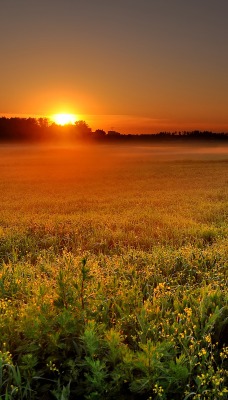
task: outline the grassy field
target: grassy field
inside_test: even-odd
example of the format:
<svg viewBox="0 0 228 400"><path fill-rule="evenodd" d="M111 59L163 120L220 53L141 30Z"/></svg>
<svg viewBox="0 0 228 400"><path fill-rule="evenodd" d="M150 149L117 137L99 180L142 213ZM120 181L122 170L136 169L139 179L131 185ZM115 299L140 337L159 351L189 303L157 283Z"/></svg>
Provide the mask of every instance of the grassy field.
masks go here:
<svg viewBox="0 0 228 400"><path fill-rule="evenodd" d="M1 146L0 152L0 399L89 399L130 399L184 399L226 399L228 395L227 385L228 331L228 300L227 289L228 261L227 226L228 204L228 148L191 146L178 147L150 146L94 146L89 147L61 148Z"/></svg>

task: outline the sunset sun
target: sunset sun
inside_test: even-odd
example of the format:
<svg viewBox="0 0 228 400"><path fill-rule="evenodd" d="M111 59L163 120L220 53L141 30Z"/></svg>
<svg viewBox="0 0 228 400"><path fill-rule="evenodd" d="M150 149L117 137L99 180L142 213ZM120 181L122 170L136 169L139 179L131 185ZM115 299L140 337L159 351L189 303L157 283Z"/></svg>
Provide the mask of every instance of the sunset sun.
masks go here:
<svg viewBox="0 0 228 400"><path fill-rule="evenodd" d="M61 113L60 114L56 114L52 116L52 120L58 125L65 126L63 125L74 124L77 120L77 116L75 114Z"/></svg>

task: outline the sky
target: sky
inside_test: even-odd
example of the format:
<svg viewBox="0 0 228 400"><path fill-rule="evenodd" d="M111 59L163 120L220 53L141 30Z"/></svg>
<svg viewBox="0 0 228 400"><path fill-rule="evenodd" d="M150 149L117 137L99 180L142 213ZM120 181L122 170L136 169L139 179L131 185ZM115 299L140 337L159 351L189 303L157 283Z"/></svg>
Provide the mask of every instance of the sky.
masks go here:
<svg viewBox="0 0 228 400"><path fill-rule="evenodd" d="M76 114L94 129L116 130L122 133L152 133L166 130L173 131L198 129L228 132L228 0L60 0L0 0L0 115L11 116L48 116L63 112Z"/></svg>

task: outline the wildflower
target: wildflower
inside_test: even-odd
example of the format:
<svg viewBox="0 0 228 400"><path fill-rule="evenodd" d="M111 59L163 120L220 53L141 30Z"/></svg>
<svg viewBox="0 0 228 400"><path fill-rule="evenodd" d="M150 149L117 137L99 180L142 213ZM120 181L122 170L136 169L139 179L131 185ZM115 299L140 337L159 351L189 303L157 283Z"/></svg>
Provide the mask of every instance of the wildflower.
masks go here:
<svg viewBox="0 0 228 400"><path fill-rule="evenodd" d="M51 361L50 361L45 365L51 370L49 371L53 371L54 373L54 371L59 372L59 370L56 366L56 364Z"/></svg>
<svg viewBox="0 0 228 400"><path fill-rule="evenodd" d="M222 351L220 352L220 356L223 361L225 359L228 358L228 347L224 347Z"/></svg>
<svg viewBox="0 0 228 400"><path fill-rule="evenodd" d="M203 348L199 351L198 355L201 357L207 354L207 352L205 348Z"/></svg>
<svg viewBox="0 0 228 400"><path fill-rule="evenodd" d="M207 343L211 343L211 336L208 334L205 338L205 339Z"/></svg>
<svg viewBox="0 0 228 400"><path fill-rule="evenodd" d="M164 392L164 388L163 390L162 386L158 386L158 384L155 384L154 389L153 387L153 392L157 394L158 394L159 397L162 397L162 393Z"/></svg>
<svg viewBox="0 0 228 400"><path fill-rule="evenodd" d="M187 315L187 317L191 317L192 313L192 309L189 307L190 308L186 307L185 308L184 310Z"/></svg>

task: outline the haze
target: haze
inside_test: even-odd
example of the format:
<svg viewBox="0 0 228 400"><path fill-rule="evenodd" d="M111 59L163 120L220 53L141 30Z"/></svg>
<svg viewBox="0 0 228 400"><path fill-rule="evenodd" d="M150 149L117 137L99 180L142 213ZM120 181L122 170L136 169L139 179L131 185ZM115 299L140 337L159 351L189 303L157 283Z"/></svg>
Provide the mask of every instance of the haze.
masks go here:
<svg viewBox="0 0 228 400"><path fill-rule="evenodd" d="M151 133L163 130L199 130L228 131L227 100L228 82L227 74L228 66L228 27L227 22L228 4L226 0L159 1L137 0L113 1L95 0L97 1L60 0L18 1L9 0L1 2L0 27L1 60L0 71L1 86L0 115L47 116L63 112L76 114L88 122L92 129L114 129L123 133Z"/></svg>

